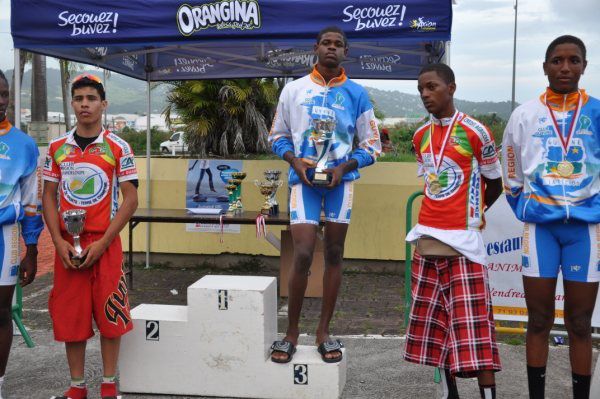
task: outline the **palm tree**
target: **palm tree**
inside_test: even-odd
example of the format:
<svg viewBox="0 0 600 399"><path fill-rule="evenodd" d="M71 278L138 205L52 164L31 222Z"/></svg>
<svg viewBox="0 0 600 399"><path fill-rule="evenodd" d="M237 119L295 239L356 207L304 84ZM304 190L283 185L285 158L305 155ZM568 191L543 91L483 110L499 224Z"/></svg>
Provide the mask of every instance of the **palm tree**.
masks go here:
<svg viewBox="0 0 600 399"><path fill-rule="evenodd" d="M13 69L12 82L10 86L9 103L7 113L7 117L9 121L13 124L15 123L15 115L14 102L16 93L15 92L15 69ZM20 56L20 63L19 67L20 73L20 84L22 88L22 85L25 65L31 61L33 54L22 50L16 49L13 51L21 51Z"/></svg>
<svg viewBox="0 0 600 399"><path fill-rule="evenodd" d="M173 113L178 114L187 134L186 138L190 151L204 157L210 152L224 156L235 154L268 152L269 148L267 140L268 132L268 125L272 119L277 100L278 88L274 79L234 79L228 80L183 81L173 83L167 98L167 106L164 113L169 122Z"/></svg>
<svg viewBox="0 0 600 399"><path fill-rule="evenodd" d="M32 122L46 122L48 113L47 90L46 67L46 61L45 56L38 54L33 54L32 65L32 91L31 114L31 118Z"/></svg>

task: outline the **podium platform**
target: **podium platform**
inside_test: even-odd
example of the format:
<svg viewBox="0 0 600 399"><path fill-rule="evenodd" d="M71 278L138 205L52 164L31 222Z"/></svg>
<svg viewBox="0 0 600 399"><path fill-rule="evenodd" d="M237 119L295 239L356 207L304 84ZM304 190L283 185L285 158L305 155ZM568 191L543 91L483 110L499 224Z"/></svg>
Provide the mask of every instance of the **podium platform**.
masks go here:
<svg viewBox="0 0 600 399"><path fill-rule="evenodd" d="M204 277L188 287L188 306L142 304L131 310L135 329L123 337L119 362L120 387L123 392L142 393L257 398L339 398L346 383L347 352L340 363L325 364L314 346L298 346L292 362L285 364L272 363L269 358L270 346L277 336L277 296L276 279L272 277L228 276L211 276Z"/></svg>

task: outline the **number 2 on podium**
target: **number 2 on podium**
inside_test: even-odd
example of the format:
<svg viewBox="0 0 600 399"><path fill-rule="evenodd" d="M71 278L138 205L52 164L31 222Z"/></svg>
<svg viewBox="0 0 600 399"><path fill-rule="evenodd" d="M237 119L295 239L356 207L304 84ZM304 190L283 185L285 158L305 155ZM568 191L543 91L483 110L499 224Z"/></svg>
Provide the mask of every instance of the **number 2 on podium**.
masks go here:
<svg viewBox="0 0 600 399"><path fill-rule="evenodd" d="M218 290L218 309L221 310L228 310L228 294L227 290Z"/></svg>

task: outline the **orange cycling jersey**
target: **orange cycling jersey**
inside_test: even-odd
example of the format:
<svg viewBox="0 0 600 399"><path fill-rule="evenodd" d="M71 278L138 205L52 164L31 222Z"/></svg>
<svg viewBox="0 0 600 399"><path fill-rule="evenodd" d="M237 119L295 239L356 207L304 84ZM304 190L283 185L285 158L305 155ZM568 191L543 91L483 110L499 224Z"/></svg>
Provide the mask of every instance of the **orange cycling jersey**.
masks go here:
<svg viewBox="0 0 600 399"><path fill-rule="evenodd" d="M118 184L124 182L138 179L133 153L129 144L117 136L107 131L103 131L97 138L83 150L75 143L74 130L65 136L53 140L49 145L43 173L45 180L59 183L59 191L60 195L59 208L60 213L72 209L83 209L87 210L84 232L91 233L101 233L105 232L118 209ZM65 231L64 225L61 219L61 229Z"/></svg>
<svg viewBox="0 0 600 399"><path fill-rule="evenodd" d="M413 142L420 174L425 176L425 195L419 215L419 225L448 230L473 230L478 231L484 228L483 206L484 188L482 176L491 179L501 178L501 170L493 137L485 126L476 120L459 112L442 154L440 153L450 122L451 117L440 120L435 118L418 129L414 134ZM433 151L435 155L435 162L431 152L432 132L433 130ZM437 186L432 191L431 182ZM435 167L434 162L439 164L439 169Z"/></svg>

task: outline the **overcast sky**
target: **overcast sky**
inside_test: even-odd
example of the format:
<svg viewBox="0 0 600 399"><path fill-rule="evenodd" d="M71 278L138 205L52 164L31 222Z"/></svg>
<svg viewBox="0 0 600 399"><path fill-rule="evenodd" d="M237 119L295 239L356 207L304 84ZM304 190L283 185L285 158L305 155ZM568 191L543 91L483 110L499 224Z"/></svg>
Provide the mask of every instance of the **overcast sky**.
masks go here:
<svg viewBox="0 0 600 399"><path fill-rule="evenodd" d="M457 79L457 98L475 101L493 100L498 101L510 100L511 92L514 15L514 0L457 0L458 4L454 6L450 63L455 71ZM516 81L516 101L523 102L542 92L547 83L542 70L542 63L547 45L557 36L567 34L579 36L584 42L588 50L588 68L579 85L600 98L600 27L597 22L600 9L600 0L519 0ZM10 0L0 0L0 69L11 69L13 65L12 39L10 35ZM363 84L387 90L398 90L409 93L416 93L416 82L362 80ZM48 62L49 66L57 67L56 63Z"/></svg>

